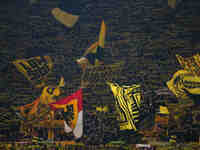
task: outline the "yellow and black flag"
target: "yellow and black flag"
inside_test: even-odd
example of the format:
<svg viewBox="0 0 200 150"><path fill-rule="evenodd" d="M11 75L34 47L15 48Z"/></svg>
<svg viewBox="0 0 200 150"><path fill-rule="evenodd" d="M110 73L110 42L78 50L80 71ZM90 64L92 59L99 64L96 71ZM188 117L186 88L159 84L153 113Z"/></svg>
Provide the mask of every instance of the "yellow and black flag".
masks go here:
<svg viewBox="0 0 200 150"><path fill-rule="evenodd" d="M26 79L30 81L35 87L39 87L44 86L44 80L46 76L50 73L53 67L53 61L51 57L49 56L36 56L38 57L33 57L26 59L19 59L12 62L20 73L22 73Z"/></svg>
<svg viewBox="0 0 200 150"><path fill-rule="evenodd" d="M190 72L189 72L185 70L178 70L173 76L171 80L167 82L167 85L170 90L175 94L177 98L185 99L188 98L188 93L196 95L198 94L199 96L200 92L200 76L196 76Z"/></svg>
<svg viewBox="0 0 200 150"><path fill-rule="evenodd" d="M185 58L179 55L176 55L176 57L179 63L183 69L191 73L196 76L200 76L200 54L196 54L196 55L191 56L193 57L187 57Z"/></svg>
<svg viewBox="0 0 200 150"><path fill-rule="evenodd" d="M134 84L130 86L119 86L118 84L114 83L107 82L111 89L116 101L115 102L116 108L119 115L118 118L120 126L120 130L132 130L137 131L137 125L136 125L139 121L140 114L141 100L141 86L136 84Z"/></svg>
<svg viewBox="0 0 200 150"><path fill-rule="evenodd" d="M88 58L92 65L97 65L102 64L99 62L103 60L101 60L102 56L102 53L104 52L102 52L105 45L106 33L106 26L104 22L105 21L102 21L101 26L100 32L99 33L99 37L98 41L94 43L85 51L84 56ZM88 55L88 54L92 54L93 55Z"/></svg>
<svg viewBox="0 0 200 150"><path fill-rule="evenodd" d="M189 98L189 95L200 95L200 55L198 54L185 58L179 55L176 55L177 58L183 70L180 70L175 73L170 81L167 82L167 85L170 90L176 95L176 97L184 99Z"/></svg>

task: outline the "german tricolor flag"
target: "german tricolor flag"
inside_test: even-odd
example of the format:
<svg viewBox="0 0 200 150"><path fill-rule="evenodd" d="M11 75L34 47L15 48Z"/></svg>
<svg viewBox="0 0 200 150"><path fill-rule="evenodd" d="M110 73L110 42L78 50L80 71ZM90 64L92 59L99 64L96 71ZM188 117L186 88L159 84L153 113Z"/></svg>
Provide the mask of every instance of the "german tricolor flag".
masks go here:
<svg viewBox="0 0 200 150"><path fill-rule="evenodd" d="M82 97L82 89L80 89L74 93L73 94L62 99L54 103L51 103L50 105L53 111L54 110L62 110L64 119L65 119L64 126L65 132L70 133L68 132L73 132L73 133L76 138L80 138L82 136L83 130L83 114Z"/></svg>

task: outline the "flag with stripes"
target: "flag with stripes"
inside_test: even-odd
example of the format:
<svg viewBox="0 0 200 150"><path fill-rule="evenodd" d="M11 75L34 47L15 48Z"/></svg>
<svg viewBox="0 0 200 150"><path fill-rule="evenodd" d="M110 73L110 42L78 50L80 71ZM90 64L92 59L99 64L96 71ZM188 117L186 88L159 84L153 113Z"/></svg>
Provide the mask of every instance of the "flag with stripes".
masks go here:
<svg viewBox="0 0 200 150"><path fill-rule="evenodd" d="M112 92L115 98L115 101L116 109L119 115L118 118L120 126L120 130L133 130L137 131L137 124L139 121L140 114L141 100L141 89L140 85L134 84L130 86L119 86L118 84L114 83L107 82L108 86L109 85Z"/></svg>
<svg viewBox="0 0 200 150"><path fill-rule="evenodd" d="M170 90L176 95L176 97L183 99L189 98L189 94L195 95L199 95L200 93L200 77L198 76L196 76L190 72L185 70L178 70L173 76L171 80L167 82L167 85Z"/></svg>
<svg viewBox="0 0 200 150"><path fill-rule="evenodd" d="M196 76L200 76L200 54L195 54L197 55L194 55L190 57L185 57L185 58L179 55L176 55L176 57L179 63L183 69L191 73Z"/></svg>
<svg viewBox="0 0 200 150"><path fill-rule="evenodd" d="M43 82L46 76L52 71L53 67L53 61L51 57L49 56L35 56L37 57L33 57L26 59L19 59L12 62L19 72L24 75L25 78L31 82L34 86L39 87L44 86L44 82Z"/></svg>

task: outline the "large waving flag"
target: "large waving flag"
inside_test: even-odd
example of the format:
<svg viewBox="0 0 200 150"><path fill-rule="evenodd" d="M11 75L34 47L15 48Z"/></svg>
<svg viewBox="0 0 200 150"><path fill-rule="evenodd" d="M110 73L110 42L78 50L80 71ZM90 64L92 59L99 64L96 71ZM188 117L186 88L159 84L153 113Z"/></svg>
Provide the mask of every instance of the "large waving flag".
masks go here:
<svg viewBox="0 0 200 150"><path fill-rule="evenodd" d="M173 76L171 80L167 82L167 85L170 90L177 96L175 97L181 98L183 99L188 98L189 95L187 94L199 95L200 93L200 76L196 76L190 72L185 70L178 70Z"/></svg>
<svg viewBox="0 0 200 150"><path fill-rule="evenodd" d="M73 132L73 133L76 138L80 138L82 136L83 132L83 114L82 97L82 89L80 89L74 93L73 94L62 99L54 103L51 103L50 105L52 109L53 110L62 109L63 111L64 118L65 120L64 125L64 129L66 133Z"/></svg>
<svg viewBox="0 0 200 150"><path fill-rule="evenodd" d="M140 85L134 84L130 86L119 86L118 84L114 83L107 82L111 89L116 101L116 107L118 114L119 114L118 119L120 123L120 130L137 130L137 123L139 122L140 112L141 100L141 96Z"/></svg>
<svg viewBox="0 0 200 150"><path fill-rule="evenodd" d="M94 62L95 65L99 65L100 61L99 63L99 58L102 56L99 56L103 53L102 50L103 49L105 45L106 33L106 26L104 22L105 21L102 21L101 26L100 32L99 33L99 37L98 41L94 43L85 51L84 56L88 55L90 53L96 54Z"/></svg>
<svg viewBox="0 0 200 150"><path fill-rule="evenodd" d="M176 55L177 59L181 66L184 70L180 70L175 73L170 81L167 82L167 85L170 90L176 95L176 97L184 99L190 97L190 95L200 95L200 55L198 54L196 54L191 57L187 57L185 58L179 55Z"/></svg>
<svg viewBox="0 0 200 150"><path fill-rule="evenodd" d="M43 82L46 76L52 71L53 67L53 61L51 57L49 56L36 56L38 57L33 57L26 59L19 59L12 62L20 73L22 73L26 79L28 79L31 83L37 87L39 87L44 86L44 82Z"/></svg>

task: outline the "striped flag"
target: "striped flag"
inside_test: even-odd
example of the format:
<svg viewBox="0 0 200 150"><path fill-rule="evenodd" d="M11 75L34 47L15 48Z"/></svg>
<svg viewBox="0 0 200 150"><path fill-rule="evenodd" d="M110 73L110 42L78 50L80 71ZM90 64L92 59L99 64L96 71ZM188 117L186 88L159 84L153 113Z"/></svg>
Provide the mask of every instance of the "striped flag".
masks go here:
<svg viewBox="0 0 200 150"><path fill-rule="evenodd" d="M173 76L171 80L167 82L167 85L170 90L179 98L184 99L188 98L188 93L196 95L197 93L199 96L200 92L200 77L198 76L193 75L192 73L185 70L178 70Z"/></svg>
<svg viewBox="0 0 200 150"><path fill-rule="evenodd" d="M114 83L107 82L111 89L116 101L116 108L119 115L118 118L120 126L120 130L137 130L137 123L139 122L140 112L141 100L141 96L140 85L134 84L130 86L119 86L118 84Z"/></svg>
<svg viewBox="0 0 200 150"><path fill-rule="evenodd" d="M185 58L179 55L176 55L176 57L179 63L183 69L191 73L196 76L200 76L200 54L197 54L190 57L187 57Z"/></svg>
<svg viewBox="0 0 200 150"><path fill-rule="evenodd" d="M48 74L52 71L53 67L53 61L51 57L49 56L35 56L37 57L33 57L26 59L19 59L12 62L19 72L24 75L25 78L30 81L33 85L37 87L41 87L44 86L44 80Z"/></svg>
<svg viewBox="0 0 200 150"><path fill-rule="evenodd" d="M82 136L83 132L83 114L82 97L82 89L80 89L74 93L73 94L62 99L54 103L51 103L50 105L52 110L54 110L61 109L63 112L63 116L65 120L64 123L64 129L66 133L73 132L73 133L76 138L80 138Z"/></svg>
<svg viewBox="0 0 200 150"><path fill-rule="evenodd" d="M179 55L176 55L177 59L183 70L178 70L173 76L167 83L168 88L170 89L177 98L186 99L190 98L191 99L196 103L200 103L198 101L200 93L200 54L197 53L197 54L190 57L187 57L185 58Z"/></svg>

